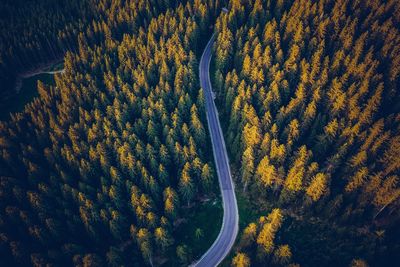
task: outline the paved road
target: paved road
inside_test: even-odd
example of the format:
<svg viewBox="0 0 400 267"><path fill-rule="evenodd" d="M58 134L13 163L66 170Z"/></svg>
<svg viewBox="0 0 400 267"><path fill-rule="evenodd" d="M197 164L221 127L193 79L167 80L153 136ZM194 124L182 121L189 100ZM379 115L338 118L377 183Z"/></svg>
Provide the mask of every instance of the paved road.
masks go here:
<svg viewBox="0 0 400 267"><path fill-rule="evenodd" d="M212 55L212 45L215 38L215 34L213 34L206 47L201 58L199 67L200 83L204 91L206 108L207 120L212 142L213 153L218 175L220 188L222 196L224 213L223 216L223 223L219 234L217 238L209 249L194 266L203 267L210 267L217 266L226 256L232 248L238 232L238 224L239 218L236 198L234 190L234 186L230 171L228 158L224 140L218 116L218 112L215 105L212 94L212 89L209 72L209 67Z"/></svg>
<svg viewBox="0 0 400 267"><path fill-rule="evenodd" d="M64 73L65 71L64 67L63 69L54 71L50 71L44 72L42 73L51 74Z"/></svg>

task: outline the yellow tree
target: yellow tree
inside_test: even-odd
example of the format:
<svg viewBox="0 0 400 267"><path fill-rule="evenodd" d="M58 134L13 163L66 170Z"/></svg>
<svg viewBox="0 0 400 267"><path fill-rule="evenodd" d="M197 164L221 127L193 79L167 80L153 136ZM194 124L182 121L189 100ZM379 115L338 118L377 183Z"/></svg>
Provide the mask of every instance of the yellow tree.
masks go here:
<svg viewBox="0 0 400 267"><path fill-rule="evenodd" d="M328 138L333 139L336 135L338 131L339 127L339 125L337 120L335 117L335 119L328 123L327 126L324 127L324 130Z"/></svg>
<svg viewBox="0 0 400 267"><path fill-rule="evenodd" d="M291 145L293 142L297 140L300 134L300 128L299 123L297 119L293 119L289 124L288 130L288 134L287 143Z"/></svg>
<svg viewBox="0 0 400 267"><path fill-rule="evenodd" d="M375 215L374 218L376 218L387 206L395 201L400 198L400 190L398 187L398 176L394 175L387 178L386 179L376 193L376 194L373 200L373 204L380 209L378 211Z"/></svg>
<svg viewBox="0 0 400 267"><path fill-rule="evenodd" d="M261 136L259 127L250 125L249 123L246 123L245 128L244 126L243 132L244 146L247 147L253 147L261 142Z"/></svg>
<svg viewBox="0 0 400 267"><path fill-rule="evenodd" d="M280 209L273 209L266 219L263 217L260 218L260 222L263 223L262 228L257 238L257 243L259 246L259 251L263 254L269 254L273 251L274 245L275 234L279 229L281 227L283 216Z"/></svg>
<svg viewBox="0 0 400 267"><path fill-rule="evenodd" d="M190 202L190 201L194 195L195 190L193 182L190 173L191 168L190 163L186 162L183 169L181 173L181 176L179 182L179 189L182 196L187 202L188 206Z"/></svg>
<svg viewBox="0 0 400 267"><path fill-rule="evenodd" d="M384 174L385 175L398 171L400 168L400 156L399 158L400 152L400 135L397 135L390 139L390 142L388 148L384 153L383 157L378 161L384 164Z"/></svg>
<svg viewBox="0 0 400 267"><path fill-rule="evenodd" d="M255 239L257 234L257 225L254 223L250 223L244 230L241 238L240 245L242 247L246 247L250 245Z"/></svg>
<svg viewBox="0 0 400 267"><path fill-rule="evenodd" d="M207 191L211 189L210 188L212 184L212 176L213 178L212 170L208 164L207 163L203 165L201 172L201 179L203 188Z"/></svg>
<svg viewBox="0 0 400 267"><path fill-rule="evenodd" d="M163 228L161 227L159 227L155 229L154 234L155 240L157 245L159 246L164 250L171 244L171 240L168 235L167 231Z"/></svg>
<svg viewBox="0 0 400 267"><path fill-rule="evenodd" d="M251 60L249 56L250 55L246 55L243 61L242 70L244 76L249 77L250 77L251 73Z"/></svg>
<svg viewBox="0 0 400 267"><path fill-rule="evenodd" d="M248 256L244 253L240 252L238 252L233 259L232 262L231 266L236 267L249 267L250 265L250 260Z"/></svg>
<svg viewBox="0 0 400 267"><path fill-rule="evenodd" d="M347 192L351 192L357 189L363 185L365 183L368 176L369 171L367 167L362 167L351 177L348 183L345 188L346 193Z"/></svg>
<svg viewBox="0 0 400 267"><path fill-rule="evenodd" d="M147 228L141 228L137 233L136 238L137 236L137 241L143 256L143 258L148 259L151 265L152 265L152 255L153 253L151 243L151 235Z"/></svg>
<svg viewBox="0 0 400 267"><path fill-rule="evenodd" d="M295 45L291 46L289 54L289 58L286 61L284 65L286 73L287 72L296 72L297 70L297 62L300 51L300 49L298 45L294 44Z"/></svg>
<svg viewBox="0 0 400 267"><path fill-rule="evenodd" d="M281 245L274 251L273 262L274 262L281 265L285 265L289 263L291 261L292 253L290 249L289 245Z"/></svg>
<svg viewBox="0 0 400 267"><path fill-rule="evenodd" d="M265 156L260 162L258 165L256 172L257 176L264 186L272 186L277 180L277 175L276 170L274 165L270 164L270 162L268 156Z"/></svg>
<svg viewBox="0 0 400 267"><path fill-rule="evenodd" d="M321 197L326 191L327 183L327 178L325 174L321 173L317 173L313 178L310 184L306 190L306 194L314 201L318 201Z"/></svg>
<svg viewBox="0 0 400 267"><path fill-rule="evenodd" d="M242 156L242 182L244 185L244 189L242 190L246 191L248 184L250 181L253 175L254 171L254 160L253 151L252 147L248 147L244 152Z"/></svg>
<svg viewBox="0 0 400 267"><path fill-rule="evenodd" d="M270 159L281 163L284 161L286 154L286 150L284 144L279 144L279 142L277 139L273 139L271 142L270 153Z"/></svg>
<svg viewBox="0 0 400 267"><path fill-rule="evenodd" d="M297 153L297 157L292 167L289 171L287 177L285 181L285 188L291 191L292 191L296 192L301 190L303 185L303 181L305 170L305 165L308 158L308 152L306 146L302 146Z"/></svg>
<svg viewBox="0 0 400 267"><path fill-rule="evenodd" d="M169 187L166 187L163 194L164 200L164 209L166 213L172 215L173 217L176 213L176 209L178 204L178 197L176 193L173 188Z"/></svg>
<svg viewBox="0 0 400 267"><path fill-rule="evenodd" d="M333 114L336 114L345 108L346 104L346 96L345 92L343 92L342 88L342 84L336 77L332 82L331 86L328 92L328 96L330 101L331 111L332 109Z"/></svg>

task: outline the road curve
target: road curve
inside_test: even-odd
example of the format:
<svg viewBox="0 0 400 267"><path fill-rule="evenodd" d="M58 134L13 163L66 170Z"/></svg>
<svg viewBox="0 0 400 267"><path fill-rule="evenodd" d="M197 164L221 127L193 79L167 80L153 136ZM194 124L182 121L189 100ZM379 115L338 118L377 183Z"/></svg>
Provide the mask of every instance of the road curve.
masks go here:
<svg viewBox="0 0 400 267"><path fill-rule="evenodd" d="M206 111L208 126L211 138L213 153L219 181L223 204L223 221L221 229L217 238L208 250L194 265L198 267L206 267L217 266L226 256L230 251L236 238L238 231L238 226L239 216L233 181L231 176L228 157L216 107L213 98L209 72L209 68L212 55L212 45L215 39L215 32L207 44L201 58L199 69L200 84L203 89L205 98Z"/></svg>

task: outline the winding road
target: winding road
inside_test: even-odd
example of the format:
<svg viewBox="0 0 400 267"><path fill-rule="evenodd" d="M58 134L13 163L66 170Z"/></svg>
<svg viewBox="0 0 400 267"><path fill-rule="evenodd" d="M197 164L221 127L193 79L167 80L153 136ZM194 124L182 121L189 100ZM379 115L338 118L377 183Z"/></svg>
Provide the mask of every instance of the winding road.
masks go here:
<svg viewBox="0 0 400 267"><path fill-rule="evenodd" d="M198 267L208 267L217 266L227 255L230 251L235 241L238 231L238 226L239 216L233 181L231 176L228 157L216 107L214 102L209 72L209 68L212 55L212 45L215 39L215 32L207 44L201 58L199 68L200 84L204 91L205 99L206 111L208 126L211 137L213 153L219 181L223 204L223 221L221 229L217 238L208 250L194 265Z"/></svg>

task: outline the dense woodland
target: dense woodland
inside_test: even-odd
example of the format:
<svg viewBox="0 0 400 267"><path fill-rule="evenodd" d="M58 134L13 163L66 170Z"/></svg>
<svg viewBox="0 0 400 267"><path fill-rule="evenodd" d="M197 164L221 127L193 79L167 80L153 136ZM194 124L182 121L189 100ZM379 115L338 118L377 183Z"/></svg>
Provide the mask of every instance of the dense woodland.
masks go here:
<svg viewBox="0 0 400 267"><path fill-rule="evenodd" d="M255 218L239 218L247 222L239 235L230 264L234 266L392 266L400 260L400 190L399 186L400 154L400 5L398 1L302 0L232 0L226 4L228 12L219 13L225 1L114 0L56 1L52 0L3 0L0 4L0 75L1 95L12 88L17 75L64 56L65 73L56 75L56 86L38 84L39 96L8 121L0 122L0 266L103 266L189 265L194 259L190 253L190 244L179 243L174 237L176 226L182 219L182 210L195 206L198 199L216 190L216 179L206 124L203 94L198 82L198 60L214 24L217 37L214 47L213 80L238 194L249 201Z"/></svg>
<svg viewBox="0 0 400 267"><path fill-rule="evenodd" d="M94 19L96 7L89 0L77 1L31 0L2 0L0 5L0 96L2 100L14 92L15 83L18 75L25 72L34 70L39 66L53 61L62 59L65 52L69 50L74 50L77 46L77 37L78 33L84 30L86 24Z"/></svg>
<svg viewBox="0 0 400 267"><path fill-rule="evenodd" d="M398 264L400 252L400 199L399 177L400 163L400 96L398 87L400 83L400 1L296 0L261 1L231 0L228 14L224 13L218 18L214 82L219 108L223 113L227 146L236 170L236 191L249 199L259 216L242 231L232 262L232 266L278 266L296 262L303 266L393 266Z"/></svg>
<svg viewBox="0 0 400 267"><path fill-rule="evenodd" d="M26 17L15 18L15 30L20 30L28 24L26 35L14 36L7 43L3 43L12 33L6 26L2 28L2 46L10 47L11 51L1 47L3 71L12 62L15 70L34 67L35 63L52 58L50 51L58 52L67 51L64 58L65 73L56 75L55 87L38 82L39 96L26 106L23 112L12 115L10 120L0 124L0 266L43 266L48 264L58 266L137 266L169 264L170 259L185 265L192 261L189 244L180 244L174 241L174 227L179 220L182 208L194 206L197 198L216 189L216 181L206 127L203 94L198 82L198 59L204 42L210 34L210 25L220 9L218 3L197 1L119 1L104 0L100 1L61 1L54 16L61 21L47 30L48 25L55 22L39 4L29 15L39 17L25 22ZM69 23L61 19L71 10L78 11L81 6L92 7L93 20L89 20L84 9L73 16L83 15L83 19ZM12 8L11 0L1 4L3 9L12 10L21 8L22 0ZM51 5L59 1L43 1L43 5ZM35 45L30 46L25 40L31 40ZM63 33L71 40L71 48Z"/></svg>

